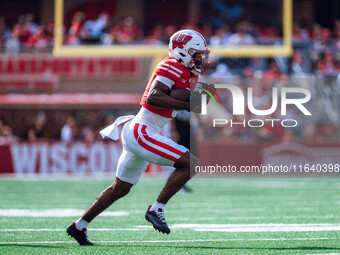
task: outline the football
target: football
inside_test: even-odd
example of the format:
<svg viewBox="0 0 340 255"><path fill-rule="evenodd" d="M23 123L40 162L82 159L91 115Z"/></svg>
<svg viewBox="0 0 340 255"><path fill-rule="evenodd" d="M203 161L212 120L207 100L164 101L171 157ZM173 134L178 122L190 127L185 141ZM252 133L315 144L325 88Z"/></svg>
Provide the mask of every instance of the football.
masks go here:
<svg viewBox="0 0 340 255"><path fill-rule="evenodd" d="M183 101L189 101L190 95L190 90L183 88L174 88L173 90L172 88L169 94L169 96L170 96L178 100Z"/></svg>

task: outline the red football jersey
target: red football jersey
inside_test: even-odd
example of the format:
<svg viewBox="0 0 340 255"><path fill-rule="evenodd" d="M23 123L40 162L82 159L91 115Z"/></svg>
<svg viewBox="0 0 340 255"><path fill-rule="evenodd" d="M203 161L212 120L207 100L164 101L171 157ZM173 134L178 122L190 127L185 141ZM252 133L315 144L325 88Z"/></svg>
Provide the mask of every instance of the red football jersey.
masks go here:
<svg viewBox="0 0 340 255"><path fill-rule="evenodd" d="M192 73L185 67L175 59L170 57L167 57L158 64L146 88L140 103L140 105L144 107L150 111L163 117L172 118L173 110L167 109L161 109L148 105L146 101L150 90L151 85L157 76L162 76L167 78L174 82L174 85L170 88L182 88L193 89L196 85L198 79L198 75L192 75Z"/></svg>

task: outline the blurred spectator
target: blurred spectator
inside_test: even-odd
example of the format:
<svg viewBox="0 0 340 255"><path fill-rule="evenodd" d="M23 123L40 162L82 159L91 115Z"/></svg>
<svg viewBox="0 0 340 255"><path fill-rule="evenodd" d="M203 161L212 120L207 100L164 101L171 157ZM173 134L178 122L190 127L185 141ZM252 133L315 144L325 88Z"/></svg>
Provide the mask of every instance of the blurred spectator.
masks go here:
<svg viewBox="0 0 340 255"><path fill-rule="evenodd" d="M76 12L73 17L72 20L72 22L70 27L68 30L67 39L67 43L70 45L76 45L80 44L79 37L81 29L82 24L85 18L85 14L82 12Z"/></svg>
<svg viewBox="0 0 340 255"><path fill-rule="evenodd" d="M82 40L88 43L99 43L104 29L107 26L109 17L106 13L101 13L96 20L87 20L84 24L80 32Z"/></svg>
<svg viewBox="0 0 340 255"><path fill-rule="evenodd" d="M138 42L142 35L142 31L140 27L136 24L135 19L132 17L127 17L122 20L124 21L119 21L116 25L111 28L109 32L113 39L113 43L118 44L134 44Z"/></svg>
<svg viewBox="0 0 340 255"><path fill-rule="evenodd" d="M68 142L72 141L76 135L75 135L77 127L76 124L75 118L71 116L69 116L68 118L67 116L66 122L62 128L61 130L60 137L61 141Z"/></svg>
<svg viewBox="0 0 340 255"><path fill-rule="evenodd" d="M317 129L316 125L312 123L309 123L305 124L301 132L301 141L308 144L318 143L320 141L320 137L318 132Z"/></svg>
<svg viewBox="0 0 340 255"><path fill-rule="evenodd" d="M231 35L228 42L228 45L234 46L243 45L251 45L255 44L255 40L253 36L249 34L248 23L246 22L240 22L237 26L237 32Z"/></svg>
<svg viewBox="0 0 340 255"><path fill-rule="evenodd" d="M272 62L269 66L269 69L265 72L263 77L268 79L279 78L283 78L287 77L287 75L281 72L279 68L279 67L276 62Z"/></svg>
<svg viewBox="0 0 340 255"><path fill-rule="evenodd" d="M3 46L6 39L6 33L7 27L5 22L5 18L2 16L0 16L0 50L1 50Z"/></svg>
<svg viewBox="0 0 340 255"><path fill-rule="evenodd" d="M331 43L331 30L327 28L323 28L321 31L321 34L317 34L315 39L313 43L313 49L318 53L322 53L328 51L330 51L332 46Z"/></svg>
<svg viewBox="0 0 340 255"><path fill-rule="evenodd" d="M262 43L263 42L268 43L272 43L276 41L280 40L280 33L276 26L270 26L268 27L262 28L259 33L259 37Z"/></svg>
<svg viewBox="0 0 340 255"><path fill-rule="evenodd" d="M164 44L164 37L163 33L164 29L162 25L157 25L155 28L150 31L148 36L143 42L143 44L150 45L159 45Z"/></svg>
<svg viewBox="0 0 340 255"><path fill-rule="evenodd" d="M313 41L320 39L322 34L322 28L320 24L316 23L314 23L311 32L310 30L310 34L309 36L312 42Z"/></svg>
<svg viewBox="0 0 340 255"><path fill-rule="evenodd" d="M54 19L51 19L46 25L46 31L45 31L47 36L52 39L53 39L54 33Z"/></svg>
<svg viewBox="0 0 340 255"><path fill-rule="evenodd" d="M43 49L47 49L50 45L50 38L47 36L45 27L41 26L38 26L34 33L28 39L25 44L26 48L32 48L41 50Z"/></svg>
<svg viewBox="0 0 340 255"><path fill-rule="evenodd" d="M293 54L291 66L291 68L295 75L297 75L305 77L306 75L302 68L303 58L303 54L297 51Z"/></svg>
<svg viewBox="0 0 340 255"><path fill-rule="evenodd" d="M0 127L0 145L9 144L13 143L13 142L17 141L17 139L13 134L12 129L8 126L5 125Z"/></svg>
<svg viewBox="0 0 340 255"><path fill-rule="evenodd" d="M216 70L216 71L211 74L210 77L210 78L217 79L229 78L233 78L234 76L230 71L228 67L225 63L221 63L217 65Z"/></svg>
<svg viewBox="0 0 340 255"><path fill-rule="evenodd" d="M25 15L25 24L24 22L25 29L27 29L30 33L31 34L35 33L38 28L38 26L34 21L34 15L31 13L29 13Z"/></svg>
<svg viewBox="0 0 340 255"><path fill-rule="evenodd" d="M308 42L309 40L309 35L307 30L300 27L299 23L295 22L294 21L293 28L293 42L298 43L304 42Z"/></svg>
<svg viewBox="0 0 340 255"><path fill-rule="evenodd" d="M22 15L18 18L17 24L13 27L12 33L12 37L14 38L18 38L20 42L21 43L25 43L28 39L32 33L31 27L30 26L26 26L25 21L25 17L26 16Z"/></svg>
<svg viewBox="0 0 340 255"><path fill-rule="evenodd" d="M243 71L243 77L246 78L253 78L254 74L254 71L252 67L250 66L248 66L244 68Z"/></svg>
<svg viewBox="0 0 340 255"><path fill-rule="evenodd" d="M33 128L29 128L27 132L27 139L29 142L33 142L37 140L36 134L34 129Z"/></svg>
<svg viewBox="0 0 340 255"><path fill-rule="evenodd" d="M8 39L7 40L4 45L5 51L6 53L13 54L19 53L21 49L20 44L20 42L18 38L15 34L11 34L13 35Z"/></svg>
<svg viewBox="0 0 340 255"><path fill-rule="evenodd" d="M164 30L164 34L163 41L166 45L168 44L170 40L169 40L172 35L177 31L177 28L173 25L169 25L165 27Z"/></svg>
<svg viewBox="0 0 340 255"><path fill-rule="evenodd" d="M213 29L212 25L208 23L204 23L202 26L202 35L207 39L205 40L210 41L210 39L213 35Z"/></svg>
<svg viewBox="0 0 340 255"><path fill-rule="evenodd" d="M335 77L336 77L339 71L337 70L334 59L334 56L332 52L327 52L322 54L318 62L317 69L323 76L328 78Z"/></svg>
<svg viewBox="0 0 340 255"><path fill-rule="evenodd" d="M213 35L210 39L209 44L212 46L220 46L227 45L229 40L230 34L229 26L225 25L225 26L220 27L216 29L215 35Z"/></svg>
<svg viewBox="0 0 340 255"><path fill-rule="evenodd" d="M47 137L46 128L46 120L45 113L43 112L39 112L37 116L34 119L33 125L28 128L26 135L27 139L28 139L31 141L35 141L36 139L45 138Z"/></svg>
<svg viewBox="0 0 340 255"><path fill-rule="evenodd" d="M337 34L337 36L334 43L335 53L338 55L340 51L340 29Z"/></svg>
<svg viewBox="0 0 340 255"><path fill-rule="evenodd" d="M340 19L337 19L334 21L334 25L333 34L335 37L339 36L340 28Z"/></svg>
<svg viewBox="0 0 340 255"><path fill-rule="evenodd" d="M182 26L180 29L192 29L201 33L202 33L202 32L198 24L198 23L197 19L193 18L189 18Z"/></svg>
<svg viewBox="0 0 340 255"><path fill-rule="evenodd" d="M261 141L266 141L279 142L283 139L284 135L284 132L285 128L280 125L275 125L277 126L272 127L272 124L266 122L265 125L257 130L257 139Z"/></svg>
<svg viewBox="0 0 340 255"><path fill-rule="evenodd" d="M89 143L93 142L96 138L96 133L90 126L86 126L81 129L81 136L84 141Z"/></svg>
<svg viewBox="0 0 340 255"><path fill-rule="evenodd" d="M38 33L36 34L38 27L36 23L34 23L34 18L33 14L30 13L26 15L21 15L18 19L17 23L13 27L11 35L7 40L5 44L5 51L8 53L18 53L21 49L22 46L26 46L31 47L33 42L34 41L38 39L35 37L39 37L42 35ZM30 38L32 39L31 40L29 44L27 45L26 44ZM43 42L39 40L39 41L40 46ZM31 37L34 33L35 35L31 38Z"/></svg>
<svg viewBox="0 0 340 255"><path fill-rule="evenodd" d="M296 53L295 51L292 59L292 63L294 63L300 65L301 65L303 61L303 57L301 53L297 51Z"/></svg>

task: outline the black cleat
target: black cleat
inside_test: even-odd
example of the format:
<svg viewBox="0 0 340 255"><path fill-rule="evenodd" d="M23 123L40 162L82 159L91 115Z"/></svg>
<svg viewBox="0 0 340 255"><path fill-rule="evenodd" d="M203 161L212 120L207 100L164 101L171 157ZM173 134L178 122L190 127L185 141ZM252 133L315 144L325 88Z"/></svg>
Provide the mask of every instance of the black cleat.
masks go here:
<svg viewBox="0 0 340 255"><path fill-rule="evenodd" d="M70 224L66 230L67 233L72 237L81 245L94 245L92 242L88 240L87 233L87 229L80 230L76 228L76 225L74 221L72 224Z"/></svg>
<svg viewBox="0 0 340 255"><path fill-rule="evenodd" d="M158 211L150 211L151 205L150 205L145 215L145 219L153 225L154 229L159 231L160 232L169 234L170 232L170 230L168 226L164 217L164 211L160 208L159 207Z"/></svg>

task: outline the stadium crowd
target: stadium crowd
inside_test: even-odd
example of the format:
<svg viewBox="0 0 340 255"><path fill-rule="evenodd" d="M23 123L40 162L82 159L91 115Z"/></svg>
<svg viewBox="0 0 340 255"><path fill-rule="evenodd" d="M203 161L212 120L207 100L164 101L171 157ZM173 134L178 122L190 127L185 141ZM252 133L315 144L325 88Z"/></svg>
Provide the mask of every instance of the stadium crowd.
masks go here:
<svg viewBox="0 0 340 255"><path fill-rule="evenodd" d="M194 19L190 19L180 27L176 27L172 25L155 25L151 30L147 31L138 24L133 17L126 17L115 20L105 13L101 13L95 20L86 19L86 14L82 12L76 12L68 23L64 29L64 44L71 45L93 44L112 45L126 45L131 44L154 45L166 45L171 35L179 29L189 28L199 31L204 35L211 46L225 46L267 44L280 44L282 40L280 29L274 26L260 27L249 22L245 21L241 21L231 26L224 24L218 27L214 27L209 23L200 24ZM309 30L303 28L296 22L293 26L293 44L302 44L311 52L309 57L312 61L312 69L317 71L326 76L336 76L340 69L340 19L336 19L332 29L323 27L318 24L314 24L313 28ZM52 20L46 24L37 24L34 20L34 15L29 13L19 17L16 23L11 28L6 22L5 17L0 17L0 50L6 53L33 52L50 52L53 45L53 34L54 22Z"/></svg>
<svg viewBox="0 0 340 255"><path fill-rule="evenodd" d="M133 17L124 17L114 22L107 14L101 13L96 20L88 20L83 12L76 12L64 30L64 44L72 45L91 44L118 45L133 44L156 45L167 45L170 36L178 29L188 28L197 30L204 34L211 46L224 46L280 43L281 39L281 31L274 26L261 28L247 21L238 22L232 28L226 24L219 27L214 27L208 23L200 25L194 19L190 19L180 27L156 25L152 30L146 31L137 23ZM333 29L322 27L316 23L310 32L294 22L293 33L293 44L304 44L308 49L308 55L301 53L297 49L289 63L289 70L282 71L275 61L270 60L259 68L259 59L213 59L208 74L211 80L226 79L231 79L244 90L248 87L253 87L257 102L262 102L258 106L267 109L270 102L270 88L278 84L285 87L293 65L301 66L304 58L311 58L309 71L316 73L322 77L333 78L338 76L340 69L340 19L334 21ZM28 111L20 111L12 110L0 112L0 144L13 142L22 139L33 141L42 138L60 139L64 141L70 141L74 139L82 139L88 141L99 140L98 131L115 118L105 111ZM339 130L333 125L318 125L314 123L304 123L293 129L285 129L279 126L274 128L267 126L258 129L242 128L221 128L212 134L210 129L205 129L203 123L200 135L212 139L221 135L231 141L271 141L294 140L317 142L329 142ZM0 49L6 53L35 52L50 52L53 45L53 20L46 24L36 24L33 14L27 14L19 17L17 22L13 27L9 27L4 17L0 17ZM230 107L230 95L222 93L222 99L226 102L227 108ZM273 118L278 118L274 113ZM236 68L232 65L236 63Z"/></svg>
<svg viewBox="0 0 340 255"><path fill-rule="evenodd" d="M249 45L256 44L264 44L280 42L281 38L281 28L274 26L261 27L253 23L246 21L240 21L231 25L225 23L217 26L207 22L200 25L196 19L190 18L180 28L173 25L165 25L157 24L151 30L147 31L137 23L133 17L124 17L115 20L106 13L102 13L94 20L86 19L86 13L77 11L73 16L69 22L65 22L64 33L64 44L73 45L87 44L92 43L109 45L114 44L143 44L152 45L167 44L170 36L177 30L187 28L196 30L202 33L207 39L210 45L217 46ZM24 15L19 16L17 22L13 25L7 24L5 17L0 17L0 31L1 47L7 50L13 40L17 40L20 47L16 50L31 48L48 48L52 46L54 21L52 20L46 24L36 24L33 14L29 13ZM313 48L318 51L323 51L336 49L339 50L340 44L340 18L334 21L333 29L322 27L315 22L312 29L308 30L300 26L298 22L293 23L293 43L305 42L309 42L313 43Z"/></svg>
<svg viewBox="0 0 340 255"><path fill-rule="evenodd" d="M0 111L0 145L15 142L22 140L26 141L35 142L41 140L60 140L66 142L78 140L88 142L92 142L100 138L98 133L101 129L110 124L114 121L115 117L109 112L97 110L26 110L9 110L9 111Z"/></svg>
<svg viewBox="0 0 340 255"><path fill-rule="evenodd" d="M224 116L211 114L206 119L198 114L194 129L199 139L213 141L224 141L228 143L269 142L294 141L309 144L336 143L340 142L338 125L326 118L317 121L306 118L294 107L288 107L286 116L281 116L280 107L272 115L263 117L251 114L247 108L244 116L232 116L233 102L231 93L226 89L220 89L219 94L222 101L223 108L215 112ZM130 109L84 110L12 110L0 112L0 144L10 143L21 140L36 141L50 139L59 139L66 142L79 140L89 142L101 139L98 132L103 128L113 122L116 116L128 114L135 114L137 108ZM209 77L204 78L211 82L233 84L238 86L245 94L249 87L253 89L253 102L255 109L270 109L272 102L272 88L292 86L292 78L281 71L276 62L272 62L266 71L254 70L250 67L244 68L242 76L236 75L229 71L227 66L223 63L211 68ZM273 128L271 122L266 122L262 127L253 128L246 124L226 125L222 125L217 128L210 128L213 118L225 118L238 124L251 119L276 119L281 121L285 119L294 119L298 121L298 126L291 128L285 128L277 121ZM317 113L317 109L312 109L313 114ZM258 125L259 121L256 121L254 125Z"/></svg>

